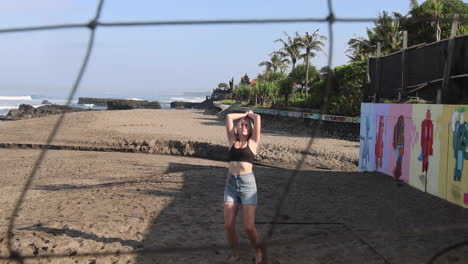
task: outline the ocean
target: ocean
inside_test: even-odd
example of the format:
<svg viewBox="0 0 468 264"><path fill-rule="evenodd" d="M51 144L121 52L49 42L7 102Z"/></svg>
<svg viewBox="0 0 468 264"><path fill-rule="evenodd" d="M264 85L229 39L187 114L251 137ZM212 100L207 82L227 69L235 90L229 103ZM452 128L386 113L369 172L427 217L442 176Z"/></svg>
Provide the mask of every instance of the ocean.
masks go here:
<svg viewBox="0 0 468 264"><path fill-rule="evenodd" d="M14 109L18 109L19 105L24 104L28 104L37 107L41 106L43 101L46 100L53 104L64 105L67 100L63 98L59 98L55 96L51 96L43 95L39 96L35 95L26 95L4 96L0 94L0 115L7 115L10 110ZM162 109L170 109L170 103L174 101L195 102L202 102L206 99L206 95L212 94L208 92L206 93L185 93L173 95L167 95L155 97L156 96L142 97L130 97L120 96L111 98L116 99L147 100L150 101L159 101ZM78 98L71 101L71 106L87 109L106 109L106 107L89 104L78 104ZM110 96L87 96L85 97L108 98Z"/></svg>

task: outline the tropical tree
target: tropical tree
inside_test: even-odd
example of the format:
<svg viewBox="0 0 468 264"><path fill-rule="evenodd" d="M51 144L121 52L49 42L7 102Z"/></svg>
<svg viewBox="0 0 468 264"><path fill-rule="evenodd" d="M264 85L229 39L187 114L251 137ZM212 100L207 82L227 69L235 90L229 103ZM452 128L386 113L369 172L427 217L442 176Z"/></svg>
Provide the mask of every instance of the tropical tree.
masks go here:
<svg viewBox="0 0 468 264"><path fill-rule="evenodd" d="M257 79L260 80L271 81L275 81L281 79L283 79L287 77L287 74L283 72L274 72L270 70L271 71L265 71L257 76Z"/></svg>
<svg viewBox="0 0 468 264"><path fill-rule="evenodd" d="M305 50L305 53L301 54L300 57L303 58L306 65L305 91L307 97L308 83L308 71L309 67L310 59L316 56L316 52L318 51L322 51L323 52L324 43L322 41L328 40L325 36L321 35L318 34L318 30L314 32L310 36L308 32L303 36L301 36L298 40L298 44L301 48Z"/></svg>
<svg viewBox="0 0 468 264"><path fill-rule="evenodd" d="M439 0L431 0L430 6L432 10L433 14L433 19L434 17L435 22L432 22L435 24L436 32L436 41L440 41L441 37L440 18L444 15L442 14L443 6L443 2Z"/></svg>
<svg viewBox="0 0 468 264"><path fill-rule="evenodd" d="M390 53L401 49L402 45L402 29L400 25L400 20L403 16L401 14L394 12L390 16L387 11L383 11L379 16L378 20L375 23L374 34L375 41L382 43L382 49Z"/></svg>
<svg viewBox="0 0 468 264"><path fill-rule="evenodd" d="M354 62L349 64L336 67L333 71L332 84L332 89L327 110L330 114L353 116L358 116L360 112L360 108L363 97L363 94L366 87L367 79L367 62L363 61L359 62Z"/></svg>
<svg viewBox="0 0 468 264"><path fill-rule="evenodd" d="M228 84L227 84L223 82L221 83L219 83L217 87L217 88L221 90L225 90L229 89L229 88Z"/></svg>
<svg viewBox="0 0 468 264"><path fill-rule="evenodd" d="M281 79L279 83L279 92L278 90L279 95L283 97L285 100L286 106L288 103L288 101L290 97L293 92L294 82L290 77L286 77L288 78Z"/></svg>
<svg viewBox="0 0 468 264"><path fill-rule="evenodd" d="M383 11L374 23L374 27L372 29L366 28L367 37L359 37L350 39L348 43L349 47L347 51L347 55L351 61L358 61L367 60L372 55L376 53L377 43L381 42L381 51L383 55L394 52L400 49L402 44L402 28L400 22L403 18L401 14L393 12L391 16L387 11Z"/></svg>
<svg viewBox="0 0 468 264"><path fill-rule="evenodd" d="M250 99L253 94L252 88L248 85L244 84L239 84L234 88L232 94L232 98L238 102L239 103L245 102L250 100Z"/></svg>
<svg viewBox="0 0 468 264"><path fill-rule="evenodd" d="M273 52L271 55L270 60L259 63L259 66L265 66L267 71L274 70L272 71L276 73L279 68L281 71L285 71L287 69L289 61L287 58L283 57L281 53L277 52Z"/></svg>
<svg viewBox="0 0 468 264"><path fill-rule="evenodd" d="M243 84L249 85L250 84L250 80L247 74L245 74L241 79L240 83Z"/></svg>
<svg viewBox="0 0 468 264"><path fill-rule="evenodd" d="M367 33L368 37L367 38L361 37L353 38L348 41L349 49L348 47L347 53L347 57L352 61L350 62L367 60L371 55L375 53L375 49L376 49L375 45L371 42L373 32L369 29L367 29Z"/></svg>
<svg viewBox="0 0 468 264"><path fill-rule="evenodd" d="M294 37L291 37L288 33L284 32L286 36L286 40L280 39L275 40L275 42L279 42L283 44L283 46L278 52L284 57L289 57L291 60L292 66L292 70L294 70L297 61L300 57L300 37L298 33L296 31Z"/></svg>
<svg viewBox="0 0 468 264"><path fill-rule="evenodd" d="M468 17L468 4L463 2L462 0L429 0L419 4L413 0L411 6L410 4L411 9L406 17L401 20L402 27L408 31L408 44L413 45L421 43L428 43L450 37L451 21L444 22L443 18L445 19L449 19L453 18L454 14L458 14L463 17ZM458 35L466 34L465 28L468 26L468 22L464 21L460 21Z"/></svg>
<svg viewBox="0 0 468 264"><path fill-rule="evenodd" d="M304 90L306 86L305 85L307 79L307 83L310 83L319 79L320 77L319 73L318 73L316 68L312 65L310 65L307 71L307 66L303 64L300 64L294 69L290 72L289 77L294 83L300 84L302 85L302 89Z"/></svg>
<svg viewBox="0 0 468 264"><path fill-rule="evenodd" d="M464 35L468 34L468 25L461 25L458 30L458 35Z"/></svg>
<svg viewBox="0 0 468 264"><path fill-rule="evenodd" d="M418 1L416 0L410 0L410 10L417 8L419 5Z"/></svg>

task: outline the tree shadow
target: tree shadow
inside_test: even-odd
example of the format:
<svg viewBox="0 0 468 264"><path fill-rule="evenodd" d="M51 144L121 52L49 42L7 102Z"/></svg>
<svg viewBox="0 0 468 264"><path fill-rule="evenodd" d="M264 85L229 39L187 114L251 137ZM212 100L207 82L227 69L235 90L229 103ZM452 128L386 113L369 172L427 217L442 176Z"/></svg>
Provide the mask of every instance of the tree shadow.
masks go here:
<svg viewBox="0 0 468 264"><path fill-rule="evenodd" d="M273 234L269 241L268 255L270 260L290 263L331 262L335 263L390 262L422 263L428 260L432 254L446 246L464 239L468 234L468 229L465 225L468 219L465 209L406 185L400 186L391 177L378 173L338 172L333 171L302 171L297 173L279 215L278 224L274 225ZM136 263L222 263L229 255L223 224L223 195L227 169L223 167L171 163L167 170L171 172L177 171L183 173L183 186L175 195L175 199L161 211L153 221L144 239L143 250L156 251L152 253L139 254ZM254 168L258 189L257 227L261 238L265 238L275 214L275 210L290 176L297 172L293 170L261 167ZM248 245L248 240L243 229L241 212L237 220L238 235L244 246L242 250L243 258L240 263L250 263L254 252ZM194 248L190 252L176 249Z"/></svg>
<svg viewBox="0 0 468 264"><path fill-rule="evenodd" d="M225 124L220 122L200 122L200 124L207 126L225 126Z"/></svg>
<svg viewBox="0 0 468 264"><path fill-rule="evenodd" d="M19 228L21 227L16 228L17 230L40 231L51 234L54 236L61 235L65 235L69 237L80 238L92 240L98 242L109 244L116 242L121 244L122 246L126 246L131 247L137 249L144 247L140 241L126 239L107 237L100 237L94 234L90 233L83 232L78 230L71 229L65 226L64 228L54 228L42 226L41 224L37 224L32 226Z"/></svg>
<svg viewBox="0 0 468 264"><path fill-rule="evenodd" d="M107 183L97 184L93 184L89 185L83 184L77 185L79 184L62 184L44 185L40 185L31 187L31 190L55 191L76 190L95 189L110 188L120 186L124 186L128 185L141 183L143 181L135 181L131 181L111 182ZM146 182L157 183L172 183L174 182L163 180L165 181L147 180L146 181Z"/></svg>

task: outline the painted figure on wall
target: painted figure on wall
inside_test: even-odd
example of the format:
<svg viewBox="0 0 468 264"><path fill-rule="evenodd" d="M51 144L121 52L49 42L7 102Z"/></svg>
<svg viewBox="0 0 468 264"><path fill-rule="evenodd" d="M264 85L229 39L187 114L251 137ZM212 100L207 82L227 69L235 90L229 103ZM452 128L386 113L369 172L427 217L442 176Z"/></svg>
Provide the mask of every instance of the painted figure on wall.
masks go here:
<svg viewBox="0 0 468 264"><path fill-rule="evenodd" d="M366 118L365 125L366 125L365 129L366 133L365 136L361 136L360 138L363 142L362 158L361 167L362 170L366 170L367 169L367 165L370 159L369 154L370 140L373 138L369 136L370 132L370 125L369 118L367 115Z"/></svg>
<svg viewBox="0 0 468 264"><path fill-rule="evenodd" d="M405 143L404 134L404 116L400 115L397 122L394 127L393 141L392 145L395 153L396 161L396 166L394 171L394 175L396 179L400 179L402 172L402 163L404 152L404 141Z"/></svg>
<svg viewBox="0 0 468 264"><path fill-rule="evenodd" d="M428 170L429 160L429 156L433 156L433 123L431 119L431 111L428 109L426 113L426 118L422 121L421 128L421 153L418 160L422 161L422 172L427 172Z"/></svg>
<svg viewBox="0 0 468 264"><path fill-rule="evenodd" d="M461 108L453 113L451 123L453 134L453 148L455 161L454 172L454 181L461 181L465 159L468 159L468 154L466 151L468 136L468 124L464 122L463 112L467 111L465 108Z"/></svg>
<svg viewBox="0 0 468 264"><path fill-rule="evenodd" d="M379 122L376 139L375 148L375 155L376 169L381 168L382 168L383 152L384 138L384 118L383 116L379 116Z"/></svg>

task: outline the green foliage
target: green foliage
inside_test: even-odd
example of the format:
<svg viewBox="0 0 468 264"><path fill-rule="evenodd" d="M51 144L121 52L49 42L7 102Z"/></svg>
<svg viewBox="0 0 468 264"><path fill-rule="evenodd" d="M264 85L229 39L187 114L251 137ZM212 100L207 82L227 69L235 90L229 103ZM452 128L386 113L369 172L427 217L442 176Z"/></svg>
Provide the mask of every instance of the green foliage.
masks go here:
<svg viewBox="0 0 468 264"><path fill-rule="evenodd" d="M437 23L431 23L431 20L440 20L441 18L452 19L454 14L458 14L462 17L468 17L468 4L463 2L462 0L436 0L438 1L428 0L423 3L414 7L410 10L408 18L402 19L402 27L408 31L408 45L413 45L426 42L427 43L436 41L436 29ZM442 20L440 24L441 34L441 39L450 37L451 27L451 22L442 23ZM468 22L460 22L459 27L461 30L457 33L460 35L465 33L465 29L468 24Z"/></svg>
<svg viewBox="0 0 468 264"><path fill-rule="evenodd" d="M333 88L330 95L329 105L327 110L331 114L351 116L358 116L360 113L360 107L364 90L367 84L367 62L354 62L350 64L337 67L334 70L333 79Z"/></svg>
<svg viewBox="0 0 468 264"><path fill-rule="evenodd" d="M283 79L273 81L259 80L258 79L254 86L255 87L254 91L254 95L256 100L255 103L262 104L262 105L269 104L274 104L279 96L281 83L283 82Z"/></svg>
<svg viewBox="0 0 468 264"><path fill-rule="evenodd" d="M354 38L350 39L348 43L349 47L347 54L351 61L361 61L375 55L377 48L377 43L380 42L382 55L385 55L397 51L402 48L402 31L408 30L408 45L410 46L422 43L430 43L436 41L440 33L440 39L449 38L451 30L451 21L443 23L442 19L452 19L454 14L458 14L462 17L468 17L468 4L460 0L428 0L419 5L417 1L414 0L409 3L411 9L406 17L393 11L392 15L385 11L380 14L378 20L374 23L374 27L366 30L367 36ZM460 22L459 25L458 35L463 35L468 33L468 22Z"/></svg>
<svg viewBox="0 0 468 264"><path fill-rule="evenodd" d="M250 100L251 95L253 94L252 87L248 85L244 84L239 84L241 85L236 86L233 91L232 94L232 99L233 99L239 103L245 102Z"/></svg>
<svg viewBox="0 0 468 264"><path fill-rule="evenodd" d="M218 101L218 103L228 105L232 105L236 103L236 102L235 100L231 100L227 99L228 100L224 100Z"/></svg>
<svg viewBox="0 0 468 264"><path fill-rule="evenodd" d="M287 57L291 59L290 61L292 65L292 69L294 69L296 63L300 56L300 51L301 45L300 40L300 36L298 32L295 32L295 33L294 37L291 37L288 33L284 32L287 38L286 40L280 39L275 40L275 42L279 42L283 44L283 47L278 51L283 57Z"/></svg>
<svg viewBox="0 0 468 264"><path fill-rule="evenodd" d="M228 84L224 83L219 83L217 87L218 89L225 90L229 89L229 88Z"/></svg>
<svg viewBox="0 0 468 264"><path fill-rule="evenodd" d="M275 81L285 79L287 76L287 74L283 72L279 72L267 71L262 74L260 74L257 76L257 80L270 81Z"/></svg>
<svg viewBox="0 0 468 264"><path fill-rule="evenodd" d="M408 104L425 104L429 103L429 102L423 99L419 98L410 98L403 103Z"/></svg>
<svg viewBox="0 0 468 264"><path fill-rule="evenodd" d="M347 51L347 55L350 59L350 61L363 61L376 54L377 47L377 43L381 42L381 51L382 55L388 54L396 51L400 49L402 44L402 30L401 21L404 17L400 14L395 12L390 15L387 11L383 11L379 16L378 20L374 22L374 27L370 29L366 28L367 37L359 37L350 39L348 43L349 47Z"/></svg>
<svg viewBox="0 0 468 264"><path fill-rule="evenodd" d="M246 84L246 85L250 84L250 80L247 74L245 74L241 79L240 84Z"/></svg>
<svg viewBox="0 0 468 264"><path fill-rule="evenodd" d="M305 97L304 95L300 93L296 93L289 101L289 106L307 108L311 108L316 109L320 108L321 102L321 97L312 95L310 96Z"/></svg>
<svg viewBox="0 0 468 264"><path fill-rule="evenodd" d="M381 103L391 104L395 103L399 103L400 102L396 99L391 100L393 99L383 99L382 98Z"/></svg>
<svg viewBox="0 0 468 264"><path fill-rule="evenodd" d="M293 89L294 81L289 77L282 79L279 83L279 94L283 99L284 97L284 105L287 105L287 103L293 91Z"/></svg>
<svg viewBox="0 0 468 264"><path fill-rule="evenodd" d="M466 112L467 108L466 110L466 107L460 107L456 109L457 112L462 113Z"/></svg>
<svg viewBox="0 0 468 264"><path fill-rule="evenodd" d="M280 87L282 83L286 77L284 76L277 80L272 81L264 80L258 80L255 84L251 85L241 84L237 86L233 91L230 97L234 100L239 103L246 103L255 105L262 104L260 105L272 104L276 103L280 95Z"/></svg>
<svg viewBox="0 0 468 264"><path fill-rule="evenodd" d="M284 53L280 52L273 52L273 53L270 58L270 61L263 61L258 65L260 66L264 66L266 67L266 71L272 71L276 73L279 69L282 72L286 70L288 66L289 60L289 59L285 57Z"/></svg>
<svg viewBox="0 0 468 264"><path fill-rule="evenodd" d="M306 75L306 65L302 64L296 66L295 69L290 72L289 77L292 81L293 82L300 84L304 84L305 83ZM310 65L309 68L308 80L310 84L314 81L318 81L319 79L319 74L316 68L312 65Z"/></svg>

